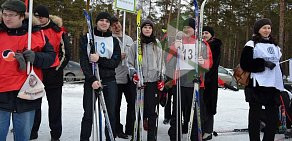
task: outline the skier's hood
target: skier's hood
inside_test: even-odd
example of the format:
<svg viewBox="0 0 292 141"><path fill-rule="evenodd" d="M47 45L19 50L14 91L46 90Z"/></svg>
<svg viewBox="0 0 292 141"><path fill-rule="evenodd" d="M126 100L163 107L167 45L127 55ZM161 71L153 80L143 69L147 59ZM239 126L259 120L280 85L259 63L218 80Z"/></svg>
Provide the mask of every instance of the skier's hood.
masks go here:
<svg viewBox="0 0 292 141"><path fill-rule="evenodd" d="M222 41L220 39L213 37L215 38L212 38L208 43L213 45L211 46L220 47L222 45Z"/></svg>
<svg viewBox="0 0 292 141"><path fill-rule="evenodd" d="M61 28L63 26L63 22L62 18L58 17L60 16L53 15L49 15L49 17L52 21L53 22L59 27Z"/></svg>
<svg viewBox="0 0 292 141"><path fill-rule="evenodd" d="M47 24L43 25L42 24L42 29L47 29L52 28L54 31L59 32L63 31L67 32L65 28L63 26L63 22L62 18L59 17L54 15L49 15L49 20L50 20Z"/></svg>

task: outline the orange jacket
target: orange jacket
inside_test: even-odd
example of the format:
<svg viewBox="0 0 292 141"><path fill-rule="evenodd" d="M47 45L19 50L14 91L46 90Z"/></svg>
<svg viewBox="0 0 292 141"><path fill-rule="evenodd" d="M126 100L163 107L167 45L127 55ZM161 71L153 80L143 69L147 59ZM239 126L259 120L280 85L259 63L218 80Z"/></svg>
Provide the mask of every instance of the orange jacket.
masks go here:
<svg viewBox="0 0 292 141"><path fill-rule="evenodd" d="M1 45L0 50L1 54L0 61L0 69L1 67L0 76L0 92L4 92L16 90L20 90L27 77L26 71L23 71L19 70L19 65L18 61L14 58L14 54L17 53L21 53L26 50L27 50L28 34L25 34L21 36L10 36L5 32L0 32L0 41ZM41 31L37 32L33 32L32 35L32 39L31 50L35 51L36 52L41 52L46 42L45 39L44 33ZM42 72L40 68L33 67L35 72L42 81Z"/></svg>
<svg viewBox="0 0 292 141"><path fill-rule="evenodd" d="M50 43L53 47L54 48L54 52L56 53L55 61L52 65L51 67L55 67L60 65L59 55L60 47L62 36L64 32L63 31L57 32L53 29L51 28L46 28L48 29L43 29L44 33L48 38Z"/></svg>

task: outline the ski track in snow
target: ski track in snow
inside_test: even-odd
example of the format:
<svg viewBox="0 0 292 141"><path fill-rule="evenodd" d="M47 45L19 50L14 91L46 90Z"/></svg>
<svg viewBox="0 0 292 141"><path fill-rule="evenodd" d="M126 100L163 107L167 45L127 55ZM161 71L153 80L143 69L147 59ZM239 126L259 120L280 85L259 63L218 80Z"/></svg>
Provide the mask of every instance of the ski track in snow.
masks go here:
<svg viewBox="0 0 292 141"><path fill-rule="evenodd" d="M225 90L220 88L217 109L217 113L215 116L215 120L214 131L219 131L247 128L248 108L249 110L248 103L245 102L243 90L235 92L230 90ZM62 112L63 120L63 132L60 141L78 141L80 133L80 125L83 113L82 103L83 87L83 83L78 83L76 84L64 84L63 89L63 114ZM48 110L47 101L44 96L42 107L42 121L39 132L39 138L33 141L50 141L50 130L48 124ZM218 133L217 137L213 136L212 141L248 141L249 139L247 132L243 133ZM164 117L164 109L160 106L159 115L158 141L169 141L169 137L167 133L169 126L162 124ZM123 96L121 111L121 121L124 126L127 107L126 109L127 104ZM284 139L284 135L277 133L275 141L288 141L292 139ZM7 141L13 141L13 136L11 132L8 133ZM128 141L131 139L123 139L117 138L116 141ZM144 141L146 141L147 132L144 131ZM186 140L187 135L183 135L183 140Z"/></svg>

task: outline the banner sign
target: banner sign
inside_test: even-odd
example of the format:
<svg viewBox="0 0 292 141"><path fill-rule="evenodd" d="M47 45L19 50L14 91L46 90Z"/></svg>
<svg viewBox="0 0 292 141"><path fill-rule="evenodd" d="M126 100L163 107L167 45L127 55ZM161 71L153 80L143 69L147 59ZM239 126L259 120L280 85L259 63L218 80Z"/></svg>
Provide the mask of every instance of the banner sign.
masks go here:
<svg viewBox="0 0 292 141"><path fill-rule="evenodd" d="M133 13L137 12L136 11L136 0L115 0L114 3L115 9L117 9Z"/></svg>

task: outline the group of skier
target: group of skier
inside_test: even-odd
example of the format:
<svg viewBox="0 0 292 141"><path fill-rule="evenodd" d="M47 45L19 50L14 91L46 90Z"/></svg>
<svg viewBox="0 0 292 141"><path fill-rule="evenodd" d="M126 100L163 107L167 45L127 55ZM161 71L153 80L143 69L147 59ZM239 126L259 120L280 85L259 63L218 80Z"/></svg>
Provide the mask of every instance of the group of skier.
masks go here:
<svg viewBox="0 0 292 141"><path fill-rule="evenodd" d="M195 35L196 27L196 21L192 18L187 18L182 23L184 28L182 34L178 34L174 42L167 49L163 49L161 43L155 36L155 25L151 20L147 19L142 21L137 41L133 42L132 38L126 35L123 40L122 26L118 19L105 12L102 12L97 15L94 30L95 40L94 44L98 44L95 54L90 53L91 45L87 34L82 40L80 50L80 61L82 69L85 75L83 106L84 108L84 114L81 127L81 140L89 140L91 133L93 120L92 99L92 87L95 91L101 88L105 96L105 101L113 134L121 138L128 138L128 135L141 137L133 134L142 134L141 131L133 132L135 129L142 128L140 124L135 126L134 121L139 122L143 122L143 127L147 132L147 141L153 141L157 140L158 117L159 111L158 107L161 93L168 92L174 96L173 101L174 108L177 103L177 87L180 87L181 103L180 112L175 107L171 115L169 132L170 140L174 141L178 139L176 114L183 115L184 119L182 127L183 133L187 133L189 120L193 121L191 136L191 140L196 140L199 138L198 133L197 120L196 111L192 120L190 117L192 107L194 91L194 80L197 72L199 79L196 83L199 83L200 104L201 110L200 118L204 135L202 139L207 140L212 138L214 115L216 111L218 80L218 69L220 54L221 41L214 37L214 30L209 26L204 27L204 36L203 47L198 50L200 52L196 54L195 43L199 40ZM128 105L125 132L120 121L120 108L122 93L124 93ZM97 80L91 67L93 62L99 64L99 73L102 81ZM212 88L212 92L204 92L205 82L204 77L210 68L207 85ZM143 100L142 114L136 108L141 108L139 104L138 93L143 93ZM199 70L195 70L194 65L197 61L199 65ZM208 97L204 97L204 93L208 93ZM186 51L185 55L178 53ZM106 140L111 140L108 136ZM216 94L212 94L214 90ZM180 120L178 124L182 123ZM198 56L196 61L196 55Z"/></svg>
<svg viewBox="0 0 292 141"><path fill-rule="evenodd" d="M89 33L81 37L80 48L80 62L82 70L85 76L83 102L84 111L81 126L80 141L89 141L95 120L98 116L102 119L101 115L96 114L101 106L106 122L106 128L105 132L107 141L113 141L115 137L127 139L130 134L133 141L142 140L142 128L147 131L147 141L157 141L159 102L165 93L173 94L173 111L170 117L170 126L168 133L171 141L180 141L183 134L188 133L188 139L193 141L202 140L211 140L212 136L218 96L218 70L220 59L220 53L221 41L215 37L215 33L212 27L207 26L199 27L197 18L187 18L180 22L183 28L181 33L177 31L172 43L162 45L155 35L155 25L152 20L146 19L141 22L137 17L137 40L133 41L130 36L123 34L122 26L118 18L113 16L106 12L99 12L96 17L94 23L90 18ZM15 141L25 141L38 138L38 132L41 116L41 99L31 100L25 100L18 97L18 93L26 79L26 63L32 63L35 71L39 78L43 80L49 106L49 119L51 131L51 141L58 141L62 132L61 105L61 97L63 81L63 69L68 62L70 57L67 33L58 17L50 16L48 9L44 6L39 6L34 9L33 13L39 23L34 23L31 34L33 38L30 51L27 46L28 22L25 12L27 8L21 0L7 0L2 5L0 32L1 53L0 66L1 70L0 75L0 140L6 141L11 115L12 117ZM247 42L243 50L240 62L242 69L251 72L251 79L245 91L250 107L249 116L249 130L250 140L259 141L260 111L263 105L270 117L267 123L264 137L265 141L274 140L276 130L279 101L279 94L283 89L282 75L279 65L281 53L279 48L270 34L272 22L268 19L262 19L255 22L253 39ZM125 131L120 121L120 110L122 95L124 93L127 103L127 113ZM202 28L202 35L198 35L200 28Z"/></svg>

